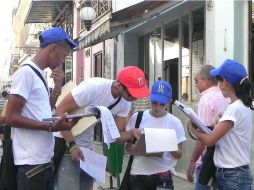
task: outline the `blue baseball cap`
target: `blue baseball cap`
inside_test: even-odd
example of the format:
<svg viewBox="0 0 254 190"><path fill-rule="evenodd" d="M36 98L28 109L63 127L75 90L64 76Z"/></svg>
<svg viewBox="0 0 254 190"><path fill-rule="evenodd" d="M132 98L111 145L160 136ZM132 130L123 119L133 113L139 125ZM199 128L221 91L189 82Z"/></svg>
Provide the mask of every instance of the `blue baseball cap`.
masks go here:
<svg viewBox="0 0 254 190"><path fill-rule="evenodd" d="M210 75L213 77L219 76L224 79L230 83L234 85L235 84L239 84L243 78L244 78L247 76L247 72L243 65L234 60L228 59L226 59L221 66L217 68L210 71Z"/></svg>
<svg viewBox="0 0 254 190"><path fill-rule="evenodd" d="M153 102L159 102L163 104L168 104L172 97L172 88L170 84L166 81L156 81L153 85L151 90L150 97L150 101Z"/></svg>
<svg viewBox="0 0 254 190"><path fill-rule="evenodd" d="M66 40L69 44L72 49L74 49L78 47L78 45L72 40L70 38L66 33L63 28L59 27L52 27L42 32L39 36L40 43L40 47L47 46L47 45L62 41Z"/></svg>

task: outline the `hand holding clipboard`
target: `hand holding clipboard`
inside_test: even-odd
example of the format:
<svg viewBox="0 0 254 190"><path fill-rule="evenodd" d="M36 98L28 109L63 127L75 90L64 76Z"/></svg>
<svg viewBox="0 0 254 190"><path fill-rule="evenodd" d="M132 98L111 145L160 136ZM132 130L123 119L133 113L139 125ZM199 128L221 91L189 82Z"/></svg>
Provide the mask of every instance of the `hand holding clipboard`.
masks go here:
<svg viewBox="0 0 254 190"><path fill-rule="evenodd" d="M211 132L211 130L202 123L202 122L197 115L192 109L191 107L187 106L176 100L175 99L174 103L178 109L179 109L192 121L194 125L204 132L208 134L212 133Z"/></svg>

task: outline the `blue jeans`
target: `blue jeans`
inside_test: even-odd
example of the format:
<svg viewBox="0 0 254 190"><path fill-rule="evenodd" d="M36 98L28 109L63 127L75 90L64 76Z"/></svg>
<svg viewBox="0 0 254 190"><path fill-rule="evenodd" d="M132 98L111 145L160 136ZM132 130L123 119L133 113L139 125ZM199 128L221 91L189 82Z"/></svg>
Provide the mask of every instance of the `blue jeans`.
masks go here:
<svg viewBox="0 0 254 190"><path fill-rule="evenodd" d="M17 174L17 190L53 190L54 182L54 171L53 167L48 168L44 170L32 177L28 179L26 175L24 174L28 171L32 169L38 165L20 165L22 166L17 166L18 169Z"/></svg>
<svg viewBox="0 0 254 190"><path fill-rule="evenodd" d="M55 190L91 190L93 189L93 185L94 179L82 170L80 168L79 162L75 162L71 160L70 154L65 154L60 163L59 166L57 173L55 177L55 181L54 186Z"/></svg>
<svg viewBox="0 0 254 190"><path fill-rule="evenodd" d="M251 190L252 188L253 178L252 176L249 168L243 169L245 168L239 167L238 168L230 169L231 170L222 169L218 169L216 173L216 177L218 184L218 189L221 190Z"/></svg>

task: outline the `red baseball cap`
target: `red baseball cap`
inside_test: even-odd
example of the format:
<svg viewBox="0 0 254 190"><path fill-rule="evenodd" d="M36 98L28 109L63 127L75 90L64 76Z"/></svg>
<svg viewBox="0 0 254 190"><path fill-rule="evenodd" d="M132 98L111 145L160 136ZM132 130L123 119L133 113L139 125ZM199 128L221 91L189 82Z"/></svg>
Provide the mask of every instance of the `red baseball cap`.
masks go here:
<svg viewBox="0 0 254 190"><path fill-rule="evenodd" d="M135 98L139 98L148 97L149 95L149 90L147 86L145 75L143 71L139 68L135 66L128 66L124 68L118 73L117 80L121 82L128 90L132 97L133 96Z"/></svg>

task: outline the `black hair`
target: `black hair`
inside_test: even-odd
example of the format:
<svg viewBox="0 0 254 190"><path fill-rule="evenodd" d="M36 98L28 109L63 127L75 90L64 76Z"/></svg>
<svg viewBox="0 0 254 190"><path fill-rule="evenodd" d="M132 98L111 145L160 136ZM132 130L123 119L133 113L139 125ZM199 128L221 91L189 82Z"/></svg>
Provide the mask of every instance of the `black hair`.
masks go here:
<svg viewBox="0 0 254 190"><path fill-rule="evenodd" d="M244 105L248 107L252 110L254 110L254 108L252 102L253 101L250 95L251 85L251 84L248 78L243 79L240 83L241 84L238 84L234 85L236 95L244 104Z"/></svg>
<svg viewBox="0 0 254 190"><path fill-rule="evenodd" d="M2 97L5 98L10 94L6 91L3 91L2 93Z"/></svg>

